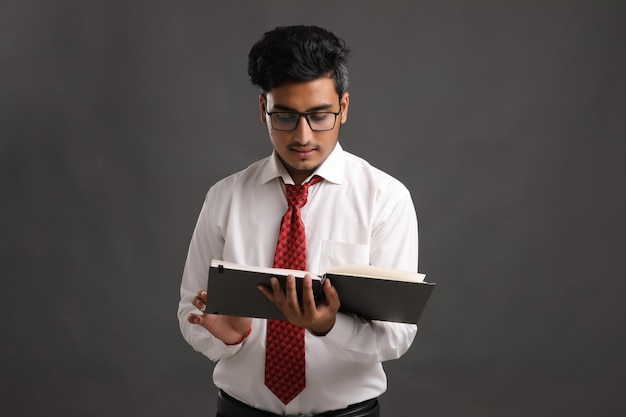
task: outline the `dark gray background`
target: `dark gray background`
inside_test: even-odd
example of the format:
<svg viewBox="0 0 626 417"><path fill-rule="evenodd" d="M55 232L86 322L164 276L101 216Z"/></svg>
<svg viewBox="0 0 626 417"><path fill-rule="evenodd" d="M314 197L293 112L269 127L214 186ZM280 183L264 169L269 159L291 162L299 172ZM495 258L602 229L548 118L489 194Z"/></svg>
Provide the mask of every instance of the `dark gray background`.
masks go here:
<svg viewBox="0 0 626 417"><path fill-rule="evenodd" d="M424 315L416 342L402 359L387 363L390 390L381 398L385 416L623 416L626 368L623 301L625 261L625 78L626 2L614 1L345 1L283 2L0 0L0 35L1 257L0 415L129 416L214 415L212 364L190 348L180 336L176 316L179 283L188 243L206 190L219 179L270 153L270 141L259 121L256 90L247 82L246 52L264 31L283 24L317 24L335 31L353 48L350 118L342 137L343 146L403 181L412 192L420 221L420 269L439 285Z"/></svg>

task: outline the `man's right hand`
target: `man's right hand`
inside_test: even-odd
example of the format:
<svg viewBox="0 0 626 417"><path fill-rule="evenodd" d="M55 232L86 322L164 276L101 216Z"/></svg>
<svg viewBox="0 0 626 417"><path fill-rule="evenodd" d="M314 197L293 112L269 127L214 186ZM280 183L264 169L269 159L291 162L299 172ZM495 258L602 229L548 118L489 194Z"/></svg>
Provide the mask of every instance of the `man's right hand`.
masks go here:
<svg viewBox="0 0 626 417"><path fill-rule="evenodd" d="M217 338L228 344L236 344L242 341L251 328L252 318L211 314L195 314L191 313L188 317L188 321L192 324L199 325L203 327ZM203 289L199 291L193 300L193 305L201 311L206 307L207 291Z"/></svg>

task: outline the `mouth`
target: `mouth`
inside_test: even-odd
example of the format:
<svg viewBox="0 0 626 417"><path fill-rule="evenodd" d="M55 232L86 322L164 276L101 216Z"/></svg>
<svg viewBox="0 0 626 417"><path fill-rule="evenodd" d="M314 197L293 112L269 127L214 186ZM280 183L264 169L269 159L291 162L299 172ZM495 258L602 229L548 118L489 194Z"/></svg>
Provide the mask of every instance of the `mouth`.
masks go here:
<svg viewBox="0 0 626 417"><path fill-rule="evenodd" d="M300 159L307 159L313 156L317 149L317 148L309 146L306 147L302 146L295 146L290 148L290 150L294 155Z"/></svg>

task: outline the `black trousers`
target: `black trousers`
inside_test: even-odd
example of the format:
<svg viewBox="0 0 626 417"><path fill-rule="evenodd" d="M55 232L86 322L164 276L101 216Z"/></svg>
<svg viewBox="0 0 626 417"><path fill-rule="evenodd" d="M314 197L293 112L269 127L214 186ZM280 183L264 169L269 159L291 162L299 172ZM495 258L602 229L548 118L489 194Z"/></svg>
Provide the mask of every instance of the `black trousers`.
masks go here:
<svg viewBox="0 0 626 417"><path fill-rule="evenodd" d="M221 389L218 393L217 408L217 412L216 417L279 417L278 415L265 411L256 409L233 398L223 391ZM379 417L379 405L377 399L372 399L361 403L351 405L344 409L331 411L318 414L312 417Z"/></svg>

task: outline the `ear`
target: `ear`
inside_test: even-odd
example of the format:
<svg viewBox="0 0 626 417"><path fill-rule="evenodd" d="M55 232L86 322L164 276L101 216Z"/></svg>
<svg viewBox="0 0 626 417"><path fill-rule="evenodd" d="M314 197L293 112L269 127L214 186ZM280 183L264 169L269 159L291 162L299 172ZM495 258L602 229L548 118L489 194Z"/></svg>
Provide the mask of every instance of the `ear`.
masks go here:
<svg viewBox="0 0 626 417"><path fill-rule="evenodd" d="M349 104L349 94L348 92L344 92L340 102L342 110L341 117L341 124L343 124L347 121Z"/></svg>
<svg viewBox="0 0 626 417"><path fill-rule="evenodd" d="M259 94L259 101L260 113L261 121L263 124L267 124L266 111L266 98L263 94Z"/></svg>

